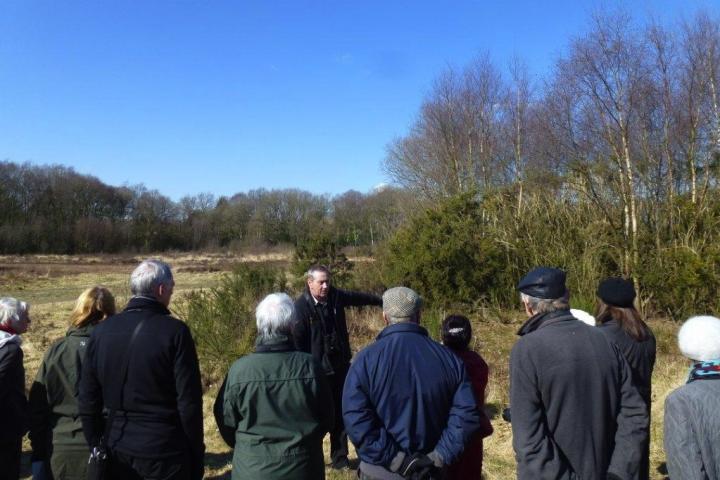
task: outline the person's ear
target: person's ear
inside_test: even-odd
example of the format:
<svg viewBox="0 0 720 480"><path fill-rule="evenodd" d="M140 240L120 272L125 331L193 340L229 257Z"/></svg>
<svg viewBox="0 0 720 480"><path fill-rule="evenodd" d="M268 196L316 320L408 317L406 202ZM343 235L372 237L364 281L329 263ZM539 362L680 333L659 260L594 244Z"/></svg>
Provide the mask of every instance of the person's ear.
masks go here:
<svg viewBox="0 0 720 480"><path fill-rule="evenodd" d="M382 313L384 324L387 326L389 323L387 315L384 311Z"/></svg>
<svg viewBox="0 0 720 480"><path fill-rule="evenodd" d="M523 303L526 313L529 316L533 316L533 313L529 305L529 302L526 300L524 300Z"/></svg>

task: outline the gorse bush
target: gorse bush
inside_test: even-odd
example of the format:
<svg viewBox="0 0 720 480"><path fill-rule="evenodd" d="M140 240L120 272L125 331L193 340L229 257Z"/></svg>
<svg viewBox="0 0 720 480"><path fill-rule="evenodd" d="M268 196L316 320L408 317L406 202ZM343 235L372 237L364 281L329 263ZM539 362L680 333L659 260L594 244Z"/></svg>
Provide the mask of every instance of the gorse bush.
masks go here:
<svg viewBox="0 0 720 480"><path fill-rule="evenodd" d="M335 239L328 234L318 230L315 234L304 239L298 243L293 261L292 272L298 277L303 277L309 267L315 264L323 265L329 268L332 273L333 283L337 286L345 286L350 281L353 264L349 261L347 257L340 249ZM299 282L299 286L304 282Z"/></svg>
<svg viewBox="0 0 720 480"><path fill-rule="evenodd" d="M459 304L472 304L487 300L498 286L498 279L505 267L503 260L503 251L494 239L486 235L482 227L484 222L479 202L469 193L446 200L436 209L429 209L411 220L390 239L381 254L383 280L388 286L405 285L418 291L432 307L446 307Z"/></svg>
<svg viewBox="0 0 720 480"><path fill-rule="evenodd" d="M255 309L260 300L268 293L285 290L285 276L283 271L272 267L248 266L240 266L231 273L224 275L217 286L210 289L195 290L187 293L179 303L178 314L190 327L196 346L206 384L220 380L235 359L252 351L256 335Z"/></svg>

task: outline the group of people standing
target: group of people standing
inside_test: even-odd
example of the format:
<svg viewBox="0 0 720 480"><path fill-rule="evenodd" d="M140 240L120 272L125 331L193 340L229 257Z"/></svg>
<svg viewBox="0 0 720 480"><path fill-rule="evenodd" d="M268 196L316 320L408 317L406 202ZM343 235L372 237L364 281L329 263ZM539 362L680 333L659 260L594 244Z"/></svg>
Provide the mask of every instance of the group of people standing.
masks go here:
<svg viewBox="0 0 720 480"><path fill-rule="evenodd" d="M325 474L322 440L330 432L331 468L353 469L348 457L348 438L354 443L359 461L358 477L365 480L436 479L481 479L484 438L494 431L484 407L489 365L469 347L473 333L468 318L451 314L442 323L442 344L435 342L421 325L422 301L418 293L406 287L389 288L381 297L333 288L329 269L316 264L307 271L305 292L294 301L285 293L271 293L256 308L257 341L254 351L232 363L212 409L222 438L233 448L233 479L323 479ZM196 480L203 477L205 453L200 369L190 329L168 311L175 284L170 266L158 260L145 260L130 276L131 299L120 313L109 290L97 286L82 292L71 314L68 334L49 347L26 399L21 336L30 325L29 304L10 298L0 300L0 479L18 479L22 437L30 429L33 479L87 479L88 458L107 457L106 479ZM635 308L634 284L621 278L605 279L598 288L597 328L586 325L571 314L564 271L540 266L523 277L517 286L528 319L521 327L510 357L510 413L519 479L649 479L649 432L652 376L655 360L655 337ZM685 323L679 333L680 350L694 362L686 385L669 395L665 409L665 447L671 479L720 479L720 420L716 420L720 380L720 318L695 316ZM351 306L380 306L385 326L373 342L353 357L344 309Z"/></svg>

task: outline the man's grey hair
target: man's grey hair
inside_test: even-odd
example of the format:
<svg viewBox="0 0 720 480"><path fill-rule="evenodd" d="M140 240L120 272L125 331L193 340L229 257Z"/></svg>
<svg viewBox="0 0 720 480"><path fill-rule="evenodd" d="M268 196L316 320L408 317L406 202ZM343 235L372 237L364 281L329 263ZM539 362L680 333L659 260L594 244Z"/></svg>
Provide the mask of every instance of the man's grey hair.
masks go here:
<svg viewBox="0 0 720 480"><path fill-rule="evenodd" d="M156 259L149 259L142 262L132 273L130 279L130 289L133 295L138 296L154 296L156 288L160 285L170 285L173 280L173 276L170 266L166 263Z"/></svg>
<svg viewBox="0 0 720 480"><path fill-rule="evenodd" d="M19 321L22 314L27 313L30 305L27 302L21 301L11 297L0 298L0 325L1 325L13 328L15 324Z"/></svg>
<svg viewBox="0 0 720 480"><path fill-rule="evenodd" d="M256 321L258 333L258 337L264 340L271 340L284 335L289 335L291 330L291 324L294 311L294 304L291 298L285 293L271 293L262 300L258 305L256 309Z"/></svg>
<svg viewBox="0 0 720 480"><path fill-rule="evenodd" d="M533 314L537 314L548 313L563 310L567 310L570 308L569 303L569 293L566 289L566 293L563 297L556 299L544 299L530 296L524 293L520 294L521 301L528 303L529 307Z"/></svg>
<svg viewBox="0 0 720 480"><path fill-rule="evenodd" d="M311 266L310 266L307 272L306 273L306 279L314 278L314 274L319 272L324 273L331 277L331 273L328 267L319 264L315 264Z"/></svg>

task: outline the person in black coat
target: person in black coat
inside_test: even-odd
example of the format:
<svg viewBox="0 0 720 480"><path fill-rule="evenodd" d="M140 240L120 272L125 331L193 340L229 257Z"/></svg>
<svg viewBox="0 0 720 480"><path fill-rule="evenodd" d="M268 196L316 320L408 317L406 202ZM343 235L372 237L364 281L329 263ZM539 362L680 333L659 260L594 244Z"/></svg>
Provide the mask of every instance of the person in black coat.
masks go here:
<svg viewBox="0 0 720 480"><path fill-rule="evenodd" d="M93 330L88 344L80 382L79 408L84 434L90 447L99 446L101 436L107 434L106 441L110 453L109 478L120 480L159 478L170 480L201 479L204 471L202 392L198 360L193 340L186 324L171 316L168 307L175 285L169 265L157 260L145 260L131 274L130 285L133 296L124 310L101 323ZM130 341L134 337L125 378L120 378ZM105 407L114 418L110 426L105 428L102 412Z"/></svg>
<svg viewBox="0 0 720 480"><path fill-rule="evenodd" d="M632 282L621 278L612 277L605 280L599 284L597 294L600 299L596 316L597 326L610 342L616 345L629 364L632 372L632 382L645 402L649 415L651 403L651 382L656 356L656 341L652 332L642 319L634 304L636 293ZM643 441L644 452L641 460L639 480L645 480L649 479L649 434Z"/></svg>
<svg viewBox="0 0 720 480"><path fill-rule="evenodd" d="M330 433L332 467L338 469L349 467L347 437L342 418L342 391L352 355L345 315L345 307L372 305L382 306L382 299L374 295L337 289L331 286L331 273L326 267L319 265L312 265L306 275L307 285L305 291L295 302L295 315L292 331L295 348L311 354L322 366L328 377L332 392L336 415L335 426Z"/></svg>
<svg viewBox="0 0 720 480"><path fill-rule="evenodd" d="M569 311L569 295L565 285L565 273L557 268L539 267L527 274L518 286L528 319L518 332L521 337L512 348L510 362L513 445L518 465L517 474L519 480L562 479L582 478L586 480L637 479L642 449L642 440L648 435L648 416L645 404L633 383L630 367L616 346L608 342L600 330L578 321Z"/></svg>
<svg viewBox="0 0 720 480"><path fill-rule="evenodd" d="M25 372L23 362L23 352L20 346L22 342L20 334L25 333L31 320L29 316L29 305L25 302L10 297L0 298L0 480L18 480L20 472L20 466L22 438L27 430L27 417L28 413L27 400L25 394Z"/></svg>

